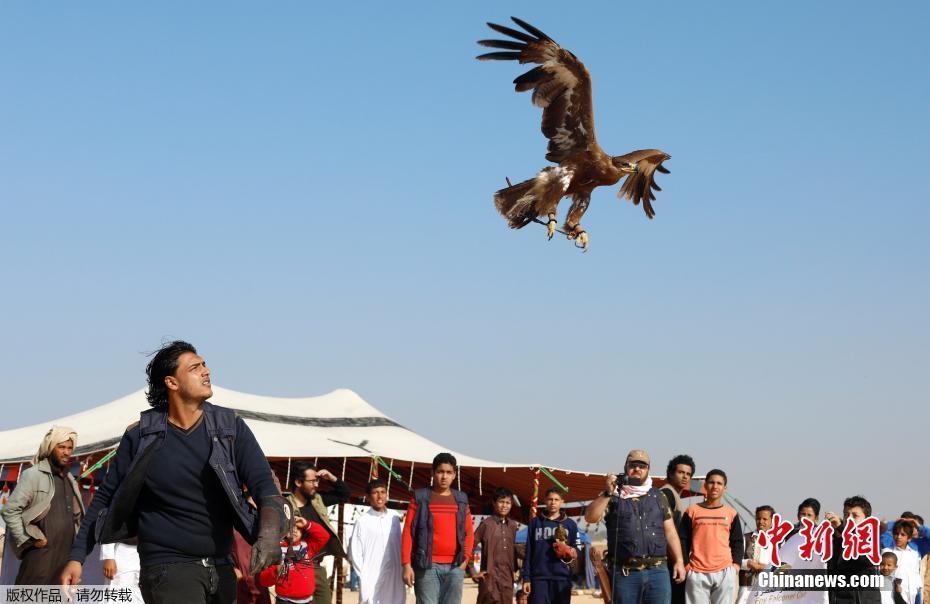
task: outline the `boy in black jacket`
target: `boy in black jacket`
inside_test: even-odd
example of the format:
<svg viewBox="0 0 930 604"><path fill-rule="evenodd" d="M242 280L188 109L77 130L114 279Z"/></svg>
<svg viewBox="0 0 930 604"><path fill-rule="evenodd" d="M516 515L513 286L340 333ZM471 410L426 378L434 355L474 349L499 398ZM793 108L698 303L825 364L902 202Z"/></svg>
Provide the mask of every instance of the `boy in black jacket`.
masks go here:
<svg viewBox="0 0 930 604"><path fill-rule="evenodd" d="M529 596L528 604L566 604L570 602L571 596L573 573L571 565L578 556L578 531L576 523L565 515L561 510L564 501L557 487L552 487L546 491L546 512L532 519L528 528L526 550L522 573L523 592Z"/></svg>

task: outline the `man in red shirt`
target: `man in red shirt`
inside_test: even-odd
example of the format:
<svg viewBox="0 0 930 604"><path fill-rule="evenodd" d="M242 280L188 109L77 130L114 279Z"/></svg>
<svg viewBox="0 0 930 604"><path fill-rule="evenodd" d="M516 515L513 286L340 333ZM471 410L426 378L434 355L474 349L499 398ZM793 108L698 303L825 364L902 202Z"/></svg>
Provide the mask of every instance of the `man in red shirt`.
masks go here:
<svg viewBox="0 0 930 604"><path fill-rule="evenodd" d="M457 473L457 460L449 453L440 453L432 460L433 482L431 489L416 489L414 498L409 505L402 536L402 559L405 584L414 586L417 604L461 604L465 568L471 557L474 539L472 521L466 493L450 488Z"/></svg>

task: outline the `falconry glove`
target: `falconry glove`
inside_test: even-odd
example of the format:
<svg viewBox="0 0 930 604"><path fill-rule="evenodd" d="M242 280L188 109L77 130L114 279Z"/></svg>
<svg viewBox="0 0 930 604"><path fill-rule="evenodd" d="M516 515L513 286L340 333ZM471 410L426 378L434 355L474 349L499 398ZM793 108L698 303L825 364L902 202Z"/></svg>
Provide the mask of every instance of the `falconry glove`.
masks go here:
<svg viewBox="0 0 930 604"><path fill-rule="evenodd" d="M257 538L252 548L250 567L250 573L254 575L271 566L280 563L282 559L282 555L280 543L283 537L289 533L291 525L294 521L290 506L281 498L275 498L275 502L259 508L259 526Z"/></svg>

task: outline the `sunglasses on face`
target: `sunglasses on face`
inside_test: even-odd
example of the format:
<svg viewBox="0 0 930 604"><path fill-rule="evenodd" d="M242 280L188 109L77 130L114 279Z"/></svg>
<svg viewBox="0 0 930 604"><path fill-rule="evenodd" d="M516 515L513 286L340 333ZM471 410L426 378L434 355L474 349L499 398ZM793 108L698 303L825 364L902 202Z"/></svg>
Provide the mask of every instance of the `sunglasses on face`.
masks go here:
<svg viewBox="0 0 930 604"><path fill-rule="evenodd" d="M647 463L639 461L634 461L629 463L629 466L632 468L642 469L646 469L650 466Z"/></svg>

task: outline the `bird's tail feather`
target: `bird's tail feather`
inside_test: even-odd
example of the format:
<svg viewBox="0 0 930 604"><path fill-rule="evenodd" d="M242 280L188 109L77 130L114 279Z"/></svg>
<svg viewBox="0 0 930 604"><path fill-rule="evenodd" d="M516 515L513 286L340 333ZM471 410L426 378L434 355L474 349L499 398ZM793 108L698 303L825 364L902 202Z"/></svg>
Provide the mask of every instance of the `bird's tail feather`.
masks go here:
<svg viewBox="0 0 930 604"><path fill-rule="evenodd" d="M495 207L507 221L511 228L521 228L525 226L538 216L543 216L555 211L560 200L564 195L568 187L571 177L571 172L561 167L547 167L542 170L533 178L497 191L494 196Z"/></svg>

